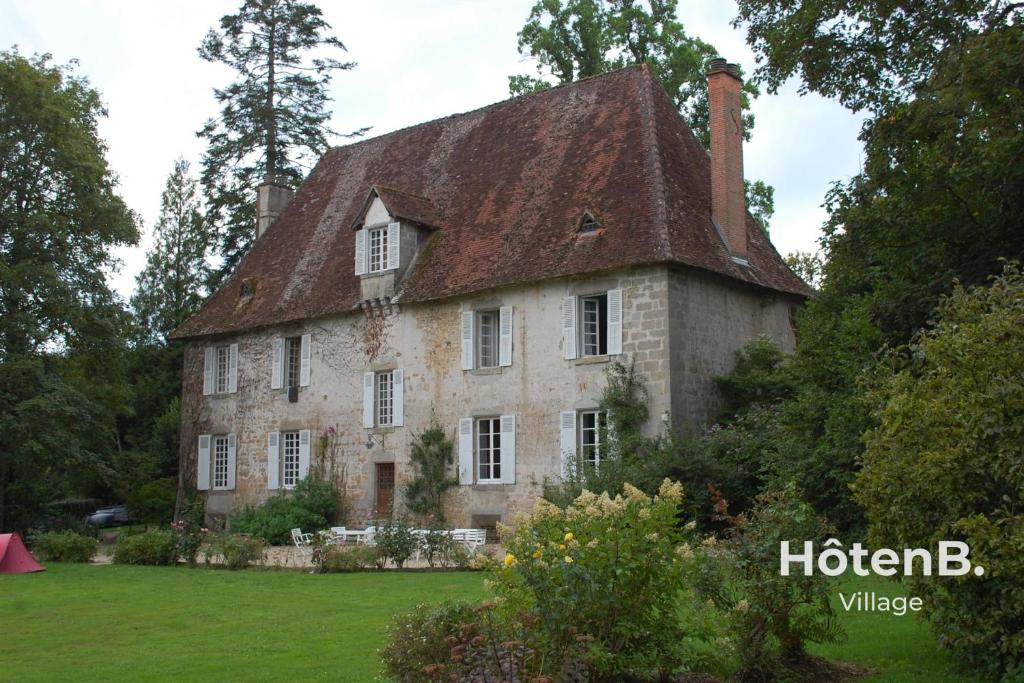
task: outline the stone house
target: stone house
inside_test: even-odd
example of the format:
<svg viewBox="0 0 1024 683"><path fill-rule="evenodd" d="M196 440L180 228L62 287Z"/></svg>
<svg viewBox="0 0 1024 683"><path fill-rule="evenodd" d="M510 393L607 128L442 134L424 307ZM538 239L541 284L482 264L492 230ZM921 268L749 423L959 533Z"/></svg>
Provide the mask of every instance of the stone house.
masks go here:
<svg viewBox="0 0 1024 683"><path fill-rule="evenodd" d="M598 462L601 454L599 402L610 360L634 361L649 389L651 434L668 424L700 424L717 409L713 378L729 370L736 350L755 335L769 335L786 349L795 345L790 316L808 294L745 208L737 69L718 59L709 71L713 147L709 158L647 66L632 67L331 149L294 194L271 178L259 187L257 240L230 279L173 336L184 343L181 486L204 492L208 515L218 516L287 492L316 464L319 434L334 428L351 519L368 518L389 509L410 477L410 442L436 421L450 434L457 447L457 486L447 494L447 517L454 526L488 527L532 506L547 479L559 478L569 453Z"/></svg>

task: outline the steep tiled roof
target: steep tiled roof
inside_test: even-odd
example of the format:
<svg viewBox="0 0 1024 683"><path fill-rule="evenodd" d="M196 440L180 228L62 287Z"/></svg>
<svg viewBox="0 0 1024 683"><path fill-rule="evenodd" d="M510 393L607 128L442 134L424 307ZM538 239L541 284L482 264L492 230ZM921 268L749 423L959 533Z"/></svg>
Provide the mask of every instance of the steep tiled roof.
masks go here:
<svg viewBox="0 0 1024 683"><path fill-rule="evenodd" d="M439 227L441 222L440 213L435 205L427 198L378 185L373 188L373 192L368 197L363 209L354 222L352 228L357 230L360 226L355 223L358 223L362 217L361 213L367 208L374 195L380 198L392 217L397 218L432 227Z"/></svg>
<svg viewBox="0 0 1024 683"><path fill-rule="evenodd" d="M233 275L173 336L185 338L235 331L348 311L360 302L360 281L354 274L354 224L374 187L388 208L436 228L400 293L405 304L460 295L495 287L645 264L678 262L782 292L805 296L810 291L787 267L753 219L748 216L749 268L734 263L710 219L710 158L672 106L668 96L646 66L628 68L329 150L298 190L287 210L254 244ZM603 226L598 236L579 237L575 229L586 210L591 210ZM254 277L254 295L240 298L242 282Z"/></svg>

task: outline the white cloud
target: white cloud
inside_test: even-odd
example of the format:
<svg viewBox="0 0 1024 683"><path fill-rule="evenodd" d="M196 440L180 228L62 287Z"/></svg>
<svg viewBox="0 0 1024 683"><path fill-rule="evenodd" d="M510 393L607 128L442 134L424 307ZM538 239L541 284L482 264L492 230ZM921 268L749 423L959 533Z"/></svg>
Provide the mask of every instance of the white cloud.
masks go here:
<svg viewBox="0 0 1024 683"><path fill-rule="evenodd" d="M178 155L198 164L203 146L194 134L216 110L211 88L227 84L232 76L225 68L200 61L195 51L205 32L238 6L237 0L178 0L172 2L0 0L0 49L17 44L23 54L50 52L59 64L77 57L80 70L101 93L110 113L99 129L109 146L108 160L120 179L121 194L149 227L155 220L164 183ZM470 110L507 98L507 75L532 72L534 66L518 54L516 36L534 0L485 1L481 0L406 0L357 3L320 2L327 20L349 50L348 58L359 63L355 70L337 73L330 93L334 99L333 129L343 133L371 125L371 136L451 114ZM856 137L861 121L833 103L816 96L799 97L795 83L789 83L775 96L763 94L752 106L757 122L753 138L744 151L747 177L764 180L775 187L776 209L771 236L780 252L814 249L825 214L820 206L829 184L858 172L861 149ZM755 62L742 33L728 25L736 10L733 2L681 3L680 15L689 32L716 46L721 54L752 72ZM110 278L115 290L128 297L150 241L147 234L138 247L118 251L124 267Z"/></svg>

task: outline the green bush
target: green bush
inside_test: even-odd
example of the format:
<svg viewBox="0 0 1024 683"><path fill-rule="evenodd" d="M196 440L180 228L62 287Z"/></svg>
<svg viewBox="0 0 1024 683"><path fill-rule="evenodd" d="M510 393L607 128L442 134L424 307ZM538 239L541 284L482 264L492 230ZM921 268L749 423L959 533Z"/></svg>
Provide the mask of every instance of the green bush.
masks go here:
<svg viewBox="0 0 1024 683"><path fill-rule="evenodd" d="M474 606L465 602L448 602L439 606L419 604L412 613L396 616L388 631L388 644L379 652L386 671L392 680L401 681L444 680L438 675L449 661L451 646L447 640L459 636L460 625L469 623L475 619Z"/></svg>
<svg viewBox="0 0 1024 683"><path fill-rule="evenodd" d="M833 531L797 494L794 485L759 495L748 513L730 519L732 526L724 543L705 542L695 554L698 594L708 598L725 614L740 660L740 668L735 677L738 681L762 681L785 676L784 667L807 661L805 642L837 643L846 638L830 605L831 581L819 572L806 577L802 572L783 577L779 571L779 554L781 541L789 541L792 547L801 547L805 541L812 541L819 549ZM687 557L694 551L685 547L682 554Z"/></svg>
<svg viewBox="0 0 1024 683"><path fill-rule="evenodd" d="M399 569L415 553L418 546L418 538L412 532L412 528L400 520L386 520L378 524L374 537L374 546L378 552L377 567L383 569L390 559Z"/></svg>
<svg viewBox="0 0 1024 683"><path fill-rule="evenodd" d="M208 543L205 553L207 562L211 561L214 556L220 556L225 567L232 570L245 568L251 565L261 563L264 557L265 545L261 539L239 534L221 534Z"/></svg>
<svg viewBox="0 0 1024 683"><path fill-rule="evenodd" d="M989 287L959 288L938 308L938 323L912 344L906 357L889 357L882 366L872 396L879 425L865 435L864 466L854 485L856 498L866 509L872 546L894 548L936 548L939 540L960 540L969 544L972 562L985 568L984 576L942 577L915 576L908 582L912 593L923 597L941 644L954 650L970 666L1013 681L1024 679L1024 468L1024 274L1013 264Z"/></svg>
<svg viewBox="0 0 1024 683"><path fill-rule="evenodd" d="M169 523L173 518L176 499L178 482L176 477L167 477L148 482L138 487L127 496L126 505L131 520L136 523L159 524Z"/></svg>
<svg viewBox="0 0 1024 683"><path fill-rule="evenodd" d="M96 539L69 531L62 532L47 532L30 535L29 541L33 551L46 561L69 562L89 562L95 553L98 543Z"/></svg>
<svg viewBox="0 0 1024 683"><path fill-rule="evenodd" d="M326 551L322 565L322 572L350 572L361 571L375 566L378 556L378 550L371 546L361 544L347 547L339 546L331 547Z"/></svg>
<svg viewBox="0 0 1024 683"><path fill-rule="evenodd" d="M125 564L158 565L172 565L176 563L178 558L178 547L176 535L172 531L157 530L143 533L119 539L114 554L114 562Z"/></svg>
<svg viewBox="0 0 1024 683"><path fill-rule="evenodd" d="M458 485L458 479L451 476L451 466L454 461L454 446L441 427L435 423L412 442L409 459L413 469L413 477L402 489L406 507L413 513L421 516L435 523L444 523L443 498L447 490Z"/></svg>
<svg viewBox="0 0 1024 683"><path fill-rule="evenodd" d="M292 492L282 492L270 498L260 507L249 507L233 515L230 524L233 531L259 537L272 546L291 544L291 529L300 528L307 532L313 532L330 527L338 510L337 493L330 483L309 476L298 483Z"/></svg>

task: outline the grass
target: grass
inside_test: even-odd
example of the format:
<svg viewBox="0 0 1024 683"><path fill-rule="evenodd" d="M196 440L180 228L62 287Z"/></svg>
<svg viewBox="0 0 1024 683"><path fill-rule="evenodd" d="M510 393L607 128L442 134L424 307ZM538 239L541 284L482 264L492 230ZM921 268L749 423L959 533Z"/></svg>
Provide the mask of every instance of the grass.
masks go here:
<svg viewBox="0 0 1024 683"><path fill-rule="evenodd" d="M886 613L850 611L844 610L838 596L840 590L848 596L854 591L873 591L879 596L895 597L904 595L905 591L898 583L873 577L853 577L843 580L834 593L833 604L848 635L848 641L842 645L812 646L809 650L828 659L856 662L879 673L861 680L866 682L907 683L979 683L983 680L956 669L954 661L947 652L940 650L928 625L917 618L916 613L909 612L901 617Z"/></svg>
<svg viewBox="0 0 1024 683"><path fill-rule="evenodd" d="M477 599L484 594L482 573L407 573L403 572L313 575L288 571L229 571L167 567L97 566L50 563L45 573L30 575L0 575L0 679L23 681L79 680L187 681L200 680L238 681L307 680L373 681L380 671L377 649L385 643L385 628L393 616L421 602L438 602L451 598ZM836 591L835 605L850 637L845 645L813 647L812 651L827 658L855 662L879 672L865 681L904 683L969 683L977 680L955 670L949 656L939 650L929 629L910 614L900 617L882 613L845 612L838 601L838 592L869 591L888 596L901 595L901 586L881 580L853 578Z"/></svg>
<svg viewBox="0 0 1024 683"><path fill-rule="evenodd" d="M385 627L394 615L424 601L481 597L483 577L480 573L369 573L316 575L287 571L231 571L167 567L101 566L49 563L44 574L0 575L0 679L25 682L62 680L205 681L266 681L295 680L370 681L381 671L376 651L385 642Z"/></svg>

